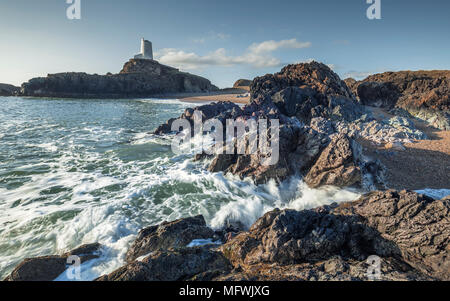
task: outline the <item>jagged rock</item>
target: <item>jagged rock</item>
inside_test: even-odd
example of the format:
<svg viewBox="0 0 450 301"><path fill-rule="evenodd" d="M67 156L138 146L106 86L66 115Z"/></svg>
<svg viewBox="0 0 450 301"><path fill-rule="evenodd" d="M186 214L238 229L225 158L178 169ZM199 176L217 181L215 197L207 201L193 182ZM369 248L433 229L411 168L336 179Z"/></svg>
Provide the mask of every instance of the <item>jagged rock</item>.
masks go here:
<svg viewBox="0 0 450 301"><path fill-rule="evenodd" d="M295 65L290 65L282 69L282 71L273 75L268 75L254 79L251 87L252 101L257 103L261 103L271 101L276 104L282 114L291 117L295 116L301 121L308 123L312 118L321 117L342 120L353 120L359 118L363 111L362 107L354 100L353 95L345 84L328 66L315 62Z"/></svg>
<svg viewBox="0 0 450 301"><path fill-rule="evenodd" d="M250 177L258 184L265 183L272 179L278 182L284 181L287 177L299 173L304 173L314 164L314 160L319 156L320 152L328 143L328 137L315 131L309 127L302 124L291 121L280 125L279 144L279 159L274 165L265 165L261 163L267 156L259 152L249 155L229 155L225 154L217 155L210 164L209 169L212 172L222 171L225 173L230 173L240 176L241 178ZM249 153L248 148L246 153Z"/></svg>
<svg viewBox="0 0 450 301"><path fill-rule="evenodd" d="M67 268L67 260L69 256L75 255L80 257L81 263L100 257L99 256L101 245L97 243L85 245L62 255L46 256L34 258L29 258L22 261L5 280L8 281L52 281L62 274Z"/></svg>
<svg viewBox="0 0 450 301"><path fill-rule="evenodd" d="M272 96L272 100L277 106L283 114L290 117L297 116L299 120L304 120L310 116L311 116L311 110L320 104L318 100L314 96L318 93L311 88L307 87L302 89L297 87L288 87L276 93Z"/></svg>
<svg viewBox="0 0 450 301"><path fill-rule="evenodd" d="M399 72L387 72L370 76L364 80L353 84L353 89L356 93L358 98L362 104L390 109L395 108L401 108L407 111L414 116L428 122L439 129L450 130L450 71L403 71Z"/></svg>
<svg viewBox="0 0 450 301"><path fill-rule="evenodd" d="M289 65L283 68L279 73L266 75L262 77L258 77L253 80L251 87L251 91L252 99L255 100L268 96L272 96L282 90L289 87L308 88L315 92L315 96L320 102L329 95L339 95L350 99L352 95L346 84L341 80L337 74L332 71L329 67L324 64L315 62L292 65Z"/></svg>
<svg viewBox="0 0 450 301"><path fill-rule="evenodd" d="M225 130L226 123L224 122L228 119L233 119L233 120L242 115L242 111L239 106L231 102L218 102L216 103L212 103L197 107L193 109L191 108L186 109L184 113L178 118L181 119L185 119L189 121L191 125L192 129L192 134L194 129L194 113L197 111L201 113L203 123L204 122L210 119L215 118L222 122ZM155 131L154 134L158 135L169 134L173 123L177 118L169 119L165 124L160 125Z"/></svg>
<svg viewBox="0 0 450 301"><path fill-rule="evenodd" d="M322 153L317 161L306 176L305 181L309 186L314 188L326 185L331 185L341 187L351 186L361 182L361 171L358 165L353 151L355 142L343 135L337 135Z"/></svg>
<svg viewBox="0 0 450 301"><path fill-rule="evenodd" d="M417 118L426 122L431 126L435 128L448 131L449 129L450 131L450 111L438 111L427 109L420 109L418 110L410 108L409 111L415 118Z"/></svg>
<svg viewBox="0 0 450 301"><path fill-rule="evenodd" d="M310 123L311 128L316 131L323 134L330 135L334 133L335 131L333 124L330 120L322 117L316 117L318 118L313 118Z"/></svg>
<svg viewBox="0 0 450 301"><path fill-rule="evenodd" d="M397 88L390 83L368 82L363 82L358 85L357 90L357 94L362 104L365 105L383 108L389 109L393 108L396 104L395 100L399 98L400 93Z"/></svg>
<svg viewBox="0 0 450 301"><path fill-rule="evenodd" d="M172 248L186 247L191 242L196 239L208 239L213 238L215 234L213 230L207 227L203 216L198 216L182 219L171 222L165 222L157 226L152 226L142 230L139 232L138 236L128 251L126 257L127 262L131 262L142 256L144 256L152 252Z"/></svg>
<svg viewBox="0 0 450 301"><path fill-rule="evenodd" d="M252 145L246 144L245 154L229 154L225 150L213 157L208 169L212 172L232 173L242 178L251 177L258 185L273 179L278 183L295 174L306 175L330 140L329 136L336 132L347 135L352 138L359 138L359 133L366 131L368 136L379 135L383 140L395 136L395 141L400 139L404 142L419 133L414 132L403 134L408 128L400 129L390 125L383 125L374 120L370 125L365 109L354 100L352 94L344 82L327 66L316 62L306 64L290 65L282 69L280 73L257 78L252 83L252 101L242 109L232 103L217 103L186 110L181 117L187 119L193 125L193 115L196 110L202 112L203 121L217 117L225 127L225 119L239 120L245 124L252 120L267 119L275 119L279 121L279 160L272 165L262 164L270 154L250 151ZM333 180L315 179L318 184L351 185L361 181L357 167L351 170L346 168L343 171L347 178L337 177ZM157 128L155 134L169 133L173 119ZM380 170L374 162L364 162L365 171ZM369 176L366 172L363 177L377 179L378 175ZM239 138L240 141L247 141L248 135ZM207 156L200 155L195 158L200 159ZM311 176L310 183L315 187ZM329 172L327 177L333 174Z"/></svg>
<svg viewBox="0 0 450 301"><path fill-rule="evenodd" d="M233 86L233 88L237 88L248 87L251 85L252 81L253 80L244 79L241 79L237 80Z"/></svg>
<svg viewBox="0 0 450 301"><path fill-rule="evenodd" d="M20 88L12 85L6 84L0 84L0 96L12 96L16 94L20 91Z"/></svg>
<svg viewBox="0 0 450 301"><path fill-rule="evenodd" d="M185 248L173 249L162 251L156 251L141 261L134 261L108 275L103 276L97 279L97 281L177 281L196 280L195 277L206 277L205 273L218 275L228 273L232 268L228 260L219 252L209 247L195 247L193 248Z"/></svg>
<svg viewBox="0 0 450 301"><path fill-rule="evenodd" d="M152 60L137 60L133 59L126 63L121 73L110 75L92 75L84 73L65 73L51 74L44 78L35 78L22 85L20 94L24 96L55 97L109 98L126 97L148 97L166 93L189 92L199 92L214 91L218 89L207 79L187 73L180 72L174 68L160 64Z"/></svg>
<svg viewBox="0 0 450 301"><path fill-rule="evenodd" d="M426 274L442 280L450 280L450 197L442 200L437 200L412 192L404 191L400 192L392 191L383 192L373 192L364 197L358 202L353 203L352 206L343 206L335 212L342 214L356 213L364 218L369 226L377 230L384 238L394 242L399 250L401 258L407 263Z"/></svg>
<svg viewBox="0 0 450 301"><path fill-rule="evenodd" d="M346 78L348 79L344 79L344 81L351 92L354 99L355 98L356 100L357 96L357 91L358 81L353 78Z"/></svg>
<svg viewBox="0 0 450 301"><path fill-rule="evenodd" d="M288 277L293 270L297 270L297 276L311 280L311 273L315 274L312 280L326 279L328 273L342 273L347 276L343 278L329 277L336 280L349 280L354 277L366 279L358 267L370 256L375 255L381 257L383 262L393 264L387 269L382 263L382 269L387 270L391 275L383 275L388 280L398 279L429 280L433 279L446 280L450 279L449 257L450 227L450 199L436 200L411 192L384 191L386 192L374 192L364 196L356 202L322 207L314 210L295 211L291 210L275 210L266 214L255 223L248 232L241 233L220 248L234 267L241 267L246 275L265 275L270 279ZM342 257L336 262L329 262L337 257ZM318 262L322 262L323 266L313 266Z"/></svg>
<svg viewBox="0 0 450 301"><path fill-rule="evenodd" d="M177 280L252 281L258 280L275 281L296 281L300 280L315 281L341 281L368 280L369 257L378 256L380 260L381 275L379 280L416 280L450 280L449 256L450 250L450 198L435 200L413 192L401 191L374 191L362 197L358 201L321 207L316 209L299 211L291 210L274 210L266 214L253 224L248 232L241 232L220 247L209 246L189 248L185 247L155 251L140 261L134 261L108 275L100 277L98 281L173 281Z"/></svg>
<svg viewBox="0 0 450 301"><path fill-rule="evenodd" d="M366 281L371 280L368 276L368 271L370 267L367 261L360 261L352 259L345 259L340 256L333 256L331 259L310 263L293 264L289 265L265 264L253 265L244 271L241 269L236 269L231 272L213 278L214 281ZM381 269L380 278L375 280L386 281L426 281L435 280L431 277L427 276L412 268L407 264L399 260L392 258L380 258Z"/></svg>
<svg viewBox="0 0 450 301"><path fill-rule="evenodd" d="M396 116L395 118L378 121L369 117L359 119L352 122L339 122L335 123L335 128L338 133L344 134L354 139L363 138L376 144L391 143L410 143L414 140L423 140L428 139L427 135L421 131L417 129L411 121L405 118Z"/></svg>

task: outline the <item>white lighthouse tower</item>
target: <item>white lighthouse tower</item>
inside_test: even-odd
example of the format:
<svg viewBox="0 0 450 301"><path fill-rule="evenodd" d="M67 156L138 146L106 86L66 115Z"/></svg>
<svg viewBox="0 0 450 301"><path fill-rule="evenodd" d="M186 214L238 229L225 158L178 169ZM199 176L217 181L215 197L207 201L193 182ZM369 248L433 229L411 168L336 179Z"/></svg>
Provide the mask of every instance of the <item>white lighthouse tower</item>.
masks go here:
<svg viewBox="0 0 450 301"><path fill-rule="evenodd" d="M135 59L142 59L153 60L153 54L152 43L149 41L142 38L141 41L141 53L137 55L134 56Z"/></svg>

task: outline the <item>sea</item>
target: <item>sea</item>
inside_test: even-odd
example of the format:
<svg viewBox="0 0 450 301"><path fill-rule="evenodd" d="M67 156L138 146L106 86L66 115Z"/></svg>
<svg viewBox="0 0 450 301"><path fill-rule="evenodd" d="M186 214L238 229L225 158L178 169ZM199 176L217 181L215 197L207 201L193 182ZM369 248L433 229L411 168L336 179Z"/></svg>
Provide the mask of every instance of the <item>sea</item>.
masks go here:
<svg viewBox="0 0 450 301"><path fill-rule="evenodd" d="M330 187L311 189L297 175L278 185L274 182L256 186L251 180L207 171L208 161L194 162L192 153L174 154L171 150L172 136L156 136L152 134L156 127L171 118L179 116L185 109L196 105L173 99L124 99L116 100L23 98L19 97L0 97L0 279L5 278L24 258L61 254L84 244L98 242L103 245L101 257L81 265L81 280L89 281L123 266L126 252L139 230L162 222L202 214L211 228L219 229L229 221L239 221L247 228L265 213L276 208L307 209L337 202L356 200L364 192ZM430 194L444 194L450 191L430 191ZM63 273L57 280L69 280Z"/></svg>

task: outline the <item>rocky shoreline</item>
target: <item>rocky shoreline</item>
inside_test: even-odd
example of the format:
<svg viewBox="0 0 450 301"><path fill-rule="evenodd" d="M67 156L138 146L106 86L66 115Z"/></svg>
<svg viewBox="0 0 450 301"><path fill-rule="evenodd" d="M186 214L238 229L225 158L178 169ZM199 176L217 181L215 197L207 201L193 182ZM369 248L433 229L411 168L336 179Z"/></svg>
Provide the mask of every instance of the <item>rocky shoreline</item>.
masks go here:
<svg viewBox="0 0 450 301"><path fill-rule="evenodd" d="M254 79L250 88L251 100L244 108L230 102L213 103L186 110L181 117L194 124L194 112L200 112L204 121L215 118L225 125L227 119L240 120L246 123L259 118L280 120L280 160L274 165L266 166L261 163L267 154L249 152L250 145L246 145L246 154L197 155L195 160L208 159L208 171L228 173L244 178L251 178L257 185L273 181L280 183L292 176L301 176L310 187L316 188L326 186L351 187L370 192L354 202L330 205L310 210L276 210L267 213L248 229L237 223L232 223L219 230L210 229L202 216L193 217L151 226L141 231L127 253L125 266L96 280L102 281L251 280L368 280L369 257L376 256L381 260L381 280L450 280L450 197L438 200L411 191L387 190L391 185L386 179L387 167L366 148L367 144L400 151L408 143L429 138L427 134L417 127L411 112L424 110L445 117L448 113L449 99L444 78L434 79L431 94L426 94L417 81L429 85L428 79L413 77L411 85L375 84L377 77L361 82L343 80L324 64L314 62L287 66L279 72ZM45 274L46 267L55 256L24 260L6 280L48 280L57 273ZM170 135L174 118L157 128L154 135ZM380 107L390 111L390 116L379 116L367 106ZM446 128L444 119L427 120L430 125ZM202 246L193 246L198 239L208 243ZM392 73L380 78L391 80ZM424 101L417 100L424 94L428 95ZM61 261L67 254L55 258ZM409 74L402 81L411 80ZM34 277L33 270L41 271ZM239 137L245 141L249 136Z"/></svg>
<svg viewBox="0 0 450 301"><path fill-rule="evenodd" d="M344 80L348 85L359 102L366 105L384 108L392 111L396 115L402 115L406 117L415 117L425 121L437 128L443 130L450 130L450 71L402 71L398 72L388 72L380 74L371 75L362 81L356 81L352 78Z"/></svg>
<svg viewBox="0 0 450 301"><path fill-rule="evenodd" d="M14 85L4 84L0 84L0 96L12 96L19 93L20 91L20 87L12 86Z"/></svg>
<svg viewBox="0 0 450 301"><path fill-rule="evenodd" d="M21 96L44 97L73 98L118 98L141 97L150 97L157 95L172 93L194 93L214 91L219 90L210 81L202 77L182 72L177 69L161 64L153 60L131 59L124 66L120 73L102 75L70 72L72 73L65 73L51 74L46 77L32 79L22 85L20 90L16 95Z"/></svg>
<svg viewBox="0 0 450 301"><path fill-rule="evenodd" d="M292 210L275 210L264 215L248 230L230 227L215 231L207 227L202 216L183 219L143 229L128 251L126 265L107 275L99 277L97 281L255 281L261 280L272 281L298 280L313 281L369 281L367 272L370 265L367 259L376 255L381 261L381 280L394 281L423 281L450 280L450 262L448 258L450 250L450 197L437 200L412 192L388 190L372 192L351 203L335 204L311 210L298 211ZM97 243L81 247L62 256L50 256L24 260L5 281L52 281L64 272L66 257L71 254L84 254L83 261L95 258L103 250ZM220 240L221 246L211 243L200 246L190 246L190 242L197 239L207 239L211 242Z"/></svg>

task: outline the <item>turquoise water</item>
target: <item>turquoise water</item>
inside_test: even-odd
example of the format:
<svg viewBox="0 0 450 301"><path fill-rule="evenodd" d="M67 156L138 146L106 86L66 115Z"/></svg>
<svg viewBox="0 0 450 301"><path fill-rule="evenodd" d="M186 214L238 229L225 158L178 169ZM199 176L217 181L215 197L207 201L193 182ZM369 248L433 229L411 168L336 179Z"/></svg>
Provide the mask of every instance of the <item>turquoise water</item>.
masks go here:
<svg viewBox="0 0 450 301"><path fill-rule="evenodd" d="M174 100L143 99L137 100L73 100L6 98L0 98L0 277L4 278L23 258L62 253L85 243L100 242L105 246L101 258L84 266L82 275L84 280L90 280L121 266L128 247L140 229L165 221L202 213L212 227L219 228L228 219L239 220L248 226L263 214L276 207L301 209L314 207L336 201L352 200L358 198L358 193L332 188L314 190L307 188L299 178L292 178L279 187L273 183L255 187L250 181L207 172L205 167L208 162L192 162L192 154L177 156L171 152L170 137L156 137L150 134L158 125L173 117L179 116L185 108L192 105Z"/></svg>

